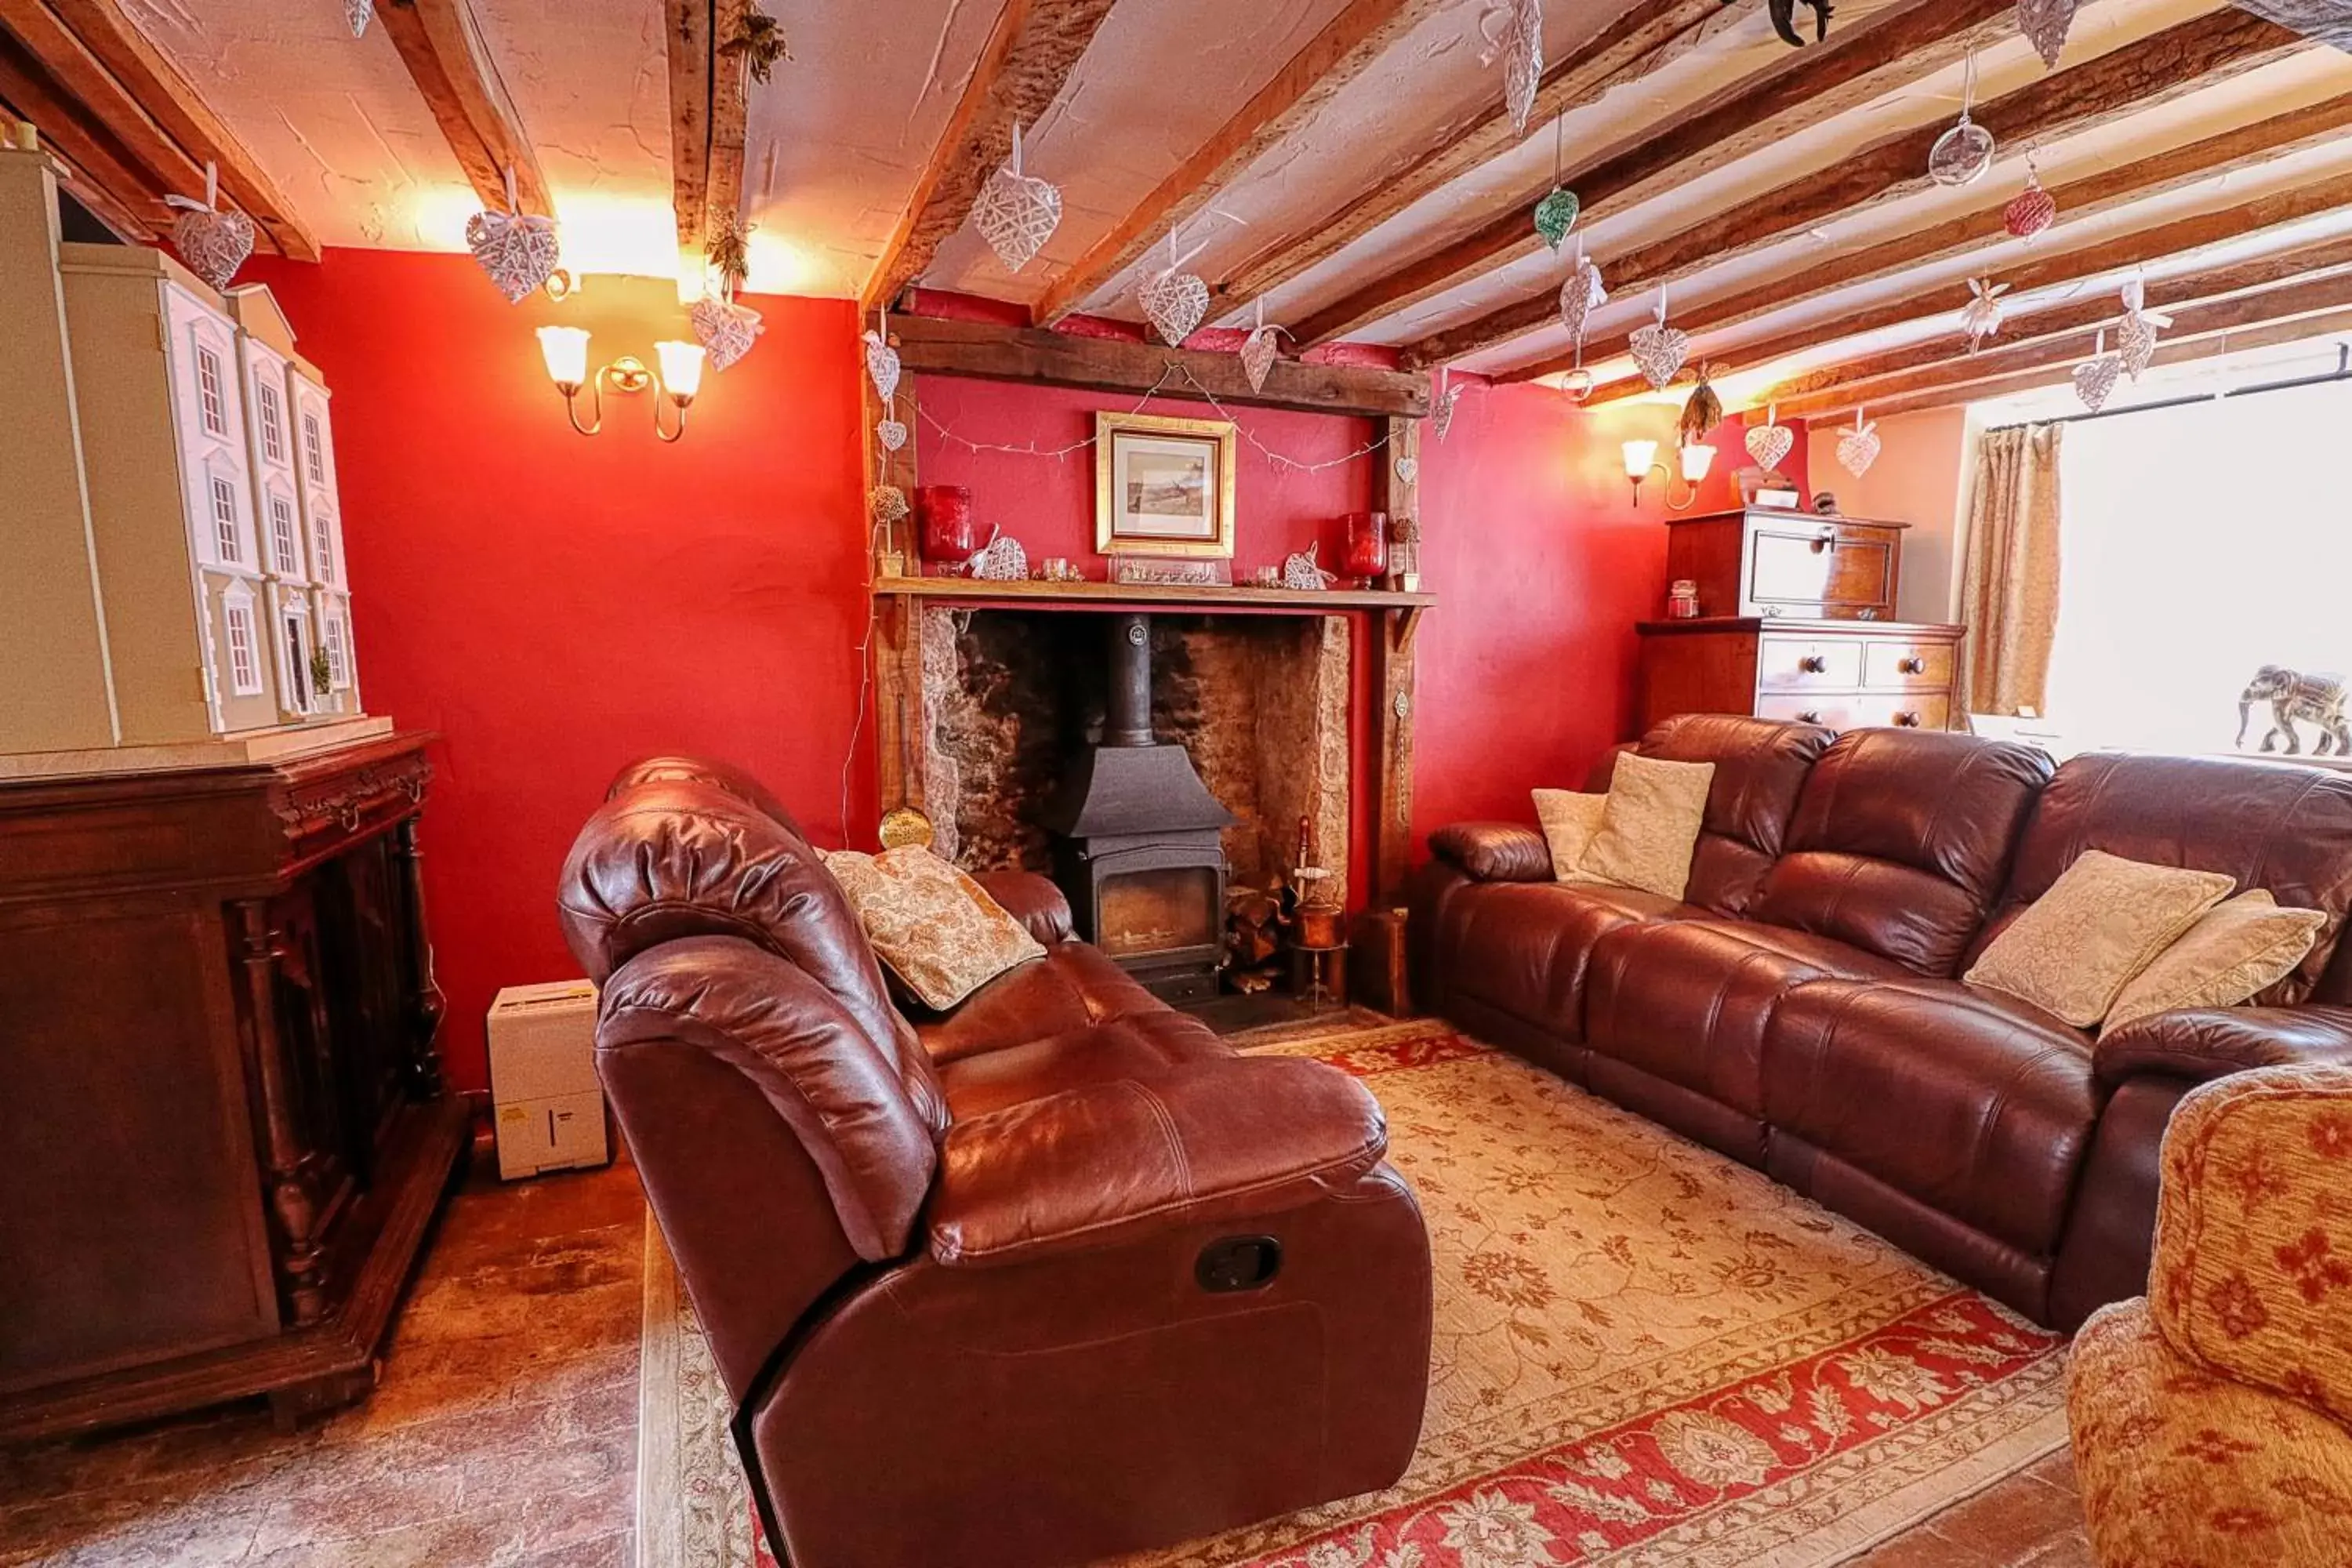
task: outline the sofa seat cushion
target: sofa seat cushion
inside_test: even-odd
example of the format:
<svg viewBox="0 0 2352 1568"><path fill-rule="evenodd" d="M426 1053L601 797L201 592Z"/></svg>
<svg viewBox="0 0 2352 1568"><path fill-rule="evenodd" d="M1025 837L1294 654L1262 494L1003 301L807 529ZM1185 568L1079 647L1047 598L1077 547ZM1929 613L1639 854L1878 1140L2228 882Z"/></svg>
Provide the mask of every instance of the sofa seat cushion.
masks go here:
<svg viewBox="0 0 2352 1568"><path fill-rule="evenodd" d="M1485 883L1461 889L1449 903L1444 944L1448 990L1498 1010L1570 1044L1582 1039L1582 991L1592 949L1602 935L1622 927L1659 921L1704 918L1706 910L1637 889L1583 883Z"/></svg>
<svg viewBox="0 0 2352 1568"><path fill-rule="evenodd" d="M1232 1048L1199 1019L1156 1004L1155 1009L941 1064L938 1075L951 1114L956 1121L1053 1095L1100 1083L1158 1079L1188 1063L1232 1057Z"/></svg>
<svg viewBox="0 0 2352 1568"><path fill-rule="evenodd" d="M1762 1047L1766 1026L1781 999L1801 984L1824 978L1871 980L1905 973L1894 962L1827 937L1752 922L1698 920L1612 931L1596 946L1586 1001L1586 1043L1597 1057L1622 1062L1753 1118L1763 1117Z"/></svg>
<svg viewBox="0 0 2352 1568"><path fill-rule="evenodd" d="M1014 966L980 988L947 1015L914 1013L917 1033L936 1062L944 1063L1137 1014L1161 1010L1165 1006L1098 949L1079 942L1066 942L1047 948L1043 958Z"/></svg>
<svg viewBox="0 0 2352 1568"><path fill-rule="evenodd" d="M1921 1203L2033 1257L2053 1256L2078 1173L2092 1141L2101 1105L2086 1034L2016 998L1949 981L1913 978L1875 984L1817 984L1787 996L1769 1025L1765 1048L1765 1114L1771 1126ZM1774 1172L1803 1190L1802 1172Z"/></svg>

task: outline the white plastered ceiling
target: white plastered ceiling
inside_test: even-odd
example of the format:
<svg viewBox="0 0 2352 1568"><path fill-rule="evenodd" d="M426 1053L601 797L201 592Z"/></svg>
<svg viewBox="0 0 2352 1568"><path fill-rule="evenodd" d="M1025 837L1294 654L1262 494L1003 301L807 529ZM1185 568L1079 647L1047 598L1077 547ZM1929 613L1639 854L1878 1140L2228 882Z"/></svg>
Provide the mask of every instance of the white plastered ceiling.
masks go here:
<svg viewBox="0 0 2352 1568"><path fill-rule="evenodd" d="M751 91L743 186L757 290L854 297L882 254L999 16L999 0L776 0L793 56ZM215 106L325 244L452 251L477 201L381 26L355 42L327 0L126 0L131 14ZM921 282L1027 304L1192 154L1341 10L1346 0L1119 0L1053 104L1027 134L1028 169L1062 187L1066 217L1043 256L1011 276L967 228L942 246ZM677 263L670 191L669 112L661 0L472 0L482 40L537 152L575 269L669 274ZM1500 97L1498 72L1481 59L1480 0L1443 5L1227 186L1181 237L1211 282L1341 210L1371 184L1477 121ZM1958 114L1964 70L1956 65L1586 226L1583 243L1607 273L1611 255L1670 236L1738 202L1820 171L1885 137ZM1376 226L1268 296L1269 320L1296 320L1462 235L1549 182L1556 133L1546 122L1503 155ZM2352 58L2316 47L2042 149L2034 162L2052 186L2352 88ZM1751 2L1680 59L1567 116L1559 130L1571 167L1672 128L1695 103L1789 54ZM1979 186L1904 195L1723 261L1673 287L1674 300L1698 302L1786 279L1799 289L1812 260L1973 210L2022 181L2025 161L2011 153ZM1701 353L1734 363L1727 396L1798 366L1946 329L1918 322L1771 366L1738 364L1737 345L2032 258L2021 243L1864 283L1698 341ZM2112 214L2067 222L2039 244L2063 247L2222 205L2352 163L2352 148L2323 148ZM1372 342L1404 343L1557 285L1566 261L1538 252L1351 332ZM2064 59L2074 63L2216 8L2221 0L2085 0ZM1547 57L1555 61L1614 20L1624 0L1546 0ZM2043 68L2021 39L2008 37L1974 62L1979 102L2041 79ZM1168 261L1165 244L1082 301L1089 311L1135 320L1134 286ZM1566 335L1553 327L1465 360L1467 367L1498 372L1561 351ZM1612 301L1591 328L1608 338L1649 312L1654 293ZM1832 29L1853 29L1887 6L1937 0L1841 0ZM2326 218L2297 228L2297 239L2348 226ZM1591 366L1604 381L1624 364Z"/></svg>

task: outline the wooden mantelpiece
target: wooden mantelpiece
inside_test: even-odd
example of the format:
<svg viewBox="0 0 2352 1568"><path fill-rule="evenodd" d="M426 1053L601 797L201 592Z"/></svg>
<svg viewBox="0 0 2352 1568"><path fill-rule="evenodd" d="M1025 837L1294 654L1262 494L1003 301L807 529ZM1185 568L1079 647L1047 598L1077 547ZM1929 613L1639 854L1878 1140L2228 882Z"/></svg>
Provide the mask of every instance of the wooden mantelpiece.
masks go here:
<svg viewBox="0 0 2352 1568"><path fill-rule="evenodd" d="M1378 633L1365 641L1376 704L1369 716L1372 765L1358 794L1370 797L1372 858L1365 871L1374 905L1401 900L1409 866L1414 647L1421 615L1436 603L1435 595L1371 589L1310 591L1220 585L1130 584L939 577L877 579L873 587L881 637L875 658L877 797L886 810L901 805L926 810L925 782L931 725L924 719L923 610L987 609L1093 613L1137 609L1190 615L1377 616Z"/></svg>

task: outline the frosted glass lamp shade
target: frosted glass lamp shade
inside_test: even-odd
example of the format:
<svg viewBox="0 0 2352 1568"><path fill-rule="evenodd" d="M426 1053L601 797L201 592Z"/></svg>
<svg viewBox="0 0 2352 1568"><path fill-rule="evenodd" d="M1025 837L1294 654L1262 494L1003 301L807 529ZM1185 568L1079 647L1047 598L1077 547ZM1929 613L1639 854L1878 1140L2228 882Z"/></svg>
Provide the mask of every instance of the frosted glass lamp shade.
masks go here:
<svg viewBox="0 0 2352 1568"><path fill-rule="evenodd" d="M705 361L705 349L699 344L677 341L661 341L655 344L663 386L674 400L682 405L698 395Z"/></svg>
<svg viewBox="0 0 2352 1568"><path fill-rule="evenodd" d="M587 380L587 360L590 333L583 328L541 326L537 332L548 374L560 389L577 389Z"/></svg>

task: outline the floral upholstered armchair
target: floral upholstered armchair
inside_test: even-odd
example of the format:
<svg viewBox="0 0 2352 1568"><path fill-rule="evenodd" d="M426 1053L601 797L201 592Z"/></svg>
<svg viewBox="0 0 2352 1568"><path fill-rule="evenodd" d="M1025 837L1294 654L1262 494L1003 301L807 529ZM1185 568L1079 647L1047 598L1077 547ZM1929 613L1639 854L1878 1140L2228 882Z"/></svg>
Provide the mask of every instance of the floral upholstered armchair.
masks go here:
<svg viewBox="0 0 2352 1568"><path fill-rule="evenodd" d="M2102 1568L2149 1568L2178 1563L2287 1568L2352 1562L2352 1068L2297 1065L2241 1073L2201 1086L2180 1102L2163 1143L2159 1212L2149 1298L2116 1303L2096 1313L2080 1331L2069 1375L2073 1439L2091 1536Z"/></svg>

